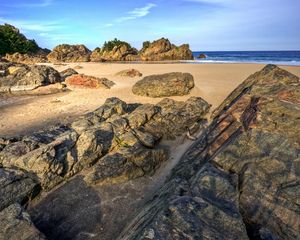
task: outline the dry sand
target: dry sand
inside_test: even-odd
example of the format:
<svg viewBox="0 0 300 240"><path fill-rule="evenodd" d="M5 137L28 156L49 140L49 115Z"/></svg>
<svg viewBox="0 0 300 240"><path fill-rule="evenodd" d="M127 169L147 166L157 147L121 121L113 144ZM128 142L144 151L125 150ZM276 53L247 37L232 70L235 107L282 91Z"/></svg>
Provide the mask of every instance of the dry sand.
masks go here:
<svg viewBox="0 0 300 240"><path fill-rule="evenodd" d="M264 65L254 64L182 64L178 63L168 64L122 64L100 63L72 63L65 66L57 65L53 67L60 71L69 67L73 67L79 65L84 68L76 70L80 73L98 77L105 77L117 83L113 88L108 90L98 89L93 90L89 89L76 89L70 92L41 96L19 96L7 98L0 98L0 136L15 136L40 130L53 125L64 123L68 123L78 116L94 110L104 103L105 100L110 97L117 97L129 103L137 102L142 103L156 103L160 101L160 98L152 98L136 96L131 91L133 84L141 78L136 78L116 77L115 74L120 71L125 69L134 68L140 71L145 76L153 74L158 74L177 71L178 72L190 72L194 77L196 86L189 95L181 97L171 97L176 100L185 100L192 96L199 96L203 98L212 105L212 109L218 106L226 97L229 93L251 74L261 69ZM300 67L282 66L284 68L300 77Z"/></svg>

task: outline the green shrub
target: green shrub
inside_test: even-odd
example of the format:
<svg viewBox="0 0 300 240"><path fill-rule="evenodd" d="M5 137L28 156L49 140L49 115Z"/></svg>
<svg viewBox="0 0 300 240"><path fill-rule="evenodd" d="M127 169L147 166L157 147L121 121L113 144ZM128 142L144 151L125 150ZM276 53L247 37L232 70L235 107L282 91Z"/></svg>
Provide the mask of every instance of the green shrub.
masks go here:
<svg viewBox="0 0 300 240"><path fill-rule="evenodd" d="M35 41L36 40L28 40L24 35L20 33L18 29L10 25L6 24L2 25L0 25L0 54L4 54L9 53L11 54L16 52L23 53L31 53L35 52L39 50L39 48Z"/></svg>
<svg viewBox="0 0 300 240"><path fill-rule="evenodd" d="M132 48L130 44L126 42L118 40L116 37L115 39L104 43L102 49L102 50L109 51L114 50L112 49L116 46L119 46L124 44L125 45L129 48Z"/></svg>

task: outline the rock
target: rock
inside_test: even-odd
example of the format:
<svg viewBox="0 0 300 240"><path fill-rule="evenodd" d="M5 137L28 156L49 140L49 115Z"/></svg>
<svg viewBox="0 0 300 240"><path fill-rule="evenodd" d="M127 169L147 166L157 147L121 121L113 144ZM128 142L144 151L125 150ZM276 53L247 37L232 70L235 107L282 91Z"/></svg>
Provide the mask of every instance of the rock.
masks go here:
<svg viewBox="0 0 300 240"><path fill-rule="evenodd" d="M53 63L60 62L86 62L90 61L90 55L91 53L89 49L88 49L83 45L73 45L63 44L55 47L48 55L48 60Z"/></svg>
<svg viewBox="0 0 300 240"><path fill-rule="evenodd" d="M122 44L118 46L116 46L110 51L105 50L100 48L97 48L92 52L91 57L91 61L95 62L114 61L134 61L139 60L138 53L138 52L135 48L131 48L129 44Z"/></svg>
<svg viewBox="0 0 300 240"><path fill-rule="evenodd" d="M117 73L116 72L116 76L129 77L133 78L136 77L140 77L142 76L142 72L141 74L138 70L134 69L125 69L127 70L123 70Z"/></svg>
<svg viewBox="0 0 300 240"><path fill-rule="evenodd" d="M11 62L15 62L20 63L27 64L44 63L48 63L47 54L50 53L44 50L39 50L39 51L35 53L25 54L17 53L19 52L12 54L6 54L5 59Z"/></svg>
<svg viewBox="0 0 300 240"><path fill-rule="evenodd" d="M196 58L203 59L207 58L207 55L202 53L203 54L201 54Z"/></svg>
<svg viewBox="0 0 300 240"><path fill-rule="evenodd" d="M273 65L268 65L262 70L252 75L233 91L229 96L214 112L212 116L212 123L186 152L173 170L171 175L163 187L157 192L155 196L129 225L121 235L119 239L142 239L153 235L155 239L178 239L182 238L199 239L203 238L218 239L298 239L300 222L299 208L300 176L299 168L300 150L299 130L300 126L299 93L300 81L298 77Z"/></svg>
<svg viewBox="0 0 300 240"><path fill-rule="evenodd" d="M141 60L146 61L154 61L175 60L194 60L192 52L189 48L189 44L184 44L178 47L170 43L171 42L167 39L163 38L150 43L144 47L140 53Z"/></svg>
<svg viewBox="0 0 300 240"><path fill-rule="evenodd" d="M159 167L161 163L167 159L167 154L165 150L151 150L138 146L133 147L123 147L116 151L110 153L101 159L88 175L85 177L85 181L90 184L97 184L101 185L108 184L116 184L121 183L152 173Z"/></svg>
<svg viewBox="0 0 300 240"><path fill-rule="evenodd" d="M0 168L0 211L12 204L17 202L21 204L25 204L29 200L35 197L39 191L39 186L38 182L34 179L35 178L22 170L5 168Z"/></svg>
<svg viewBox="0 0 300 240"><path fill-rule="evenodd" d="M65 79L70 76L78 74L78 72L71 68L68 68L64 70L65 71L60 72L60 75L62 79Z"/></svg>
<svg viewBox="0 0 300 240"><path fill-rule="evenodd" d="M13 204L8 207L0 212L0 240L37 240L42 240L46 239L44 235L36 229L30 218L29 214L25 212L19 204Z"/></svg>
<svg viewBox="0 0 300 240"><path fill-rule="evenodd" d="M75 66L74 69L78 69L76 70L81 69L83 68L83 67L79 65Z"/></svg>
<svg viewBox="0 0 300 240"><path fill-rule="evenodd" d="M188 73L183 73L176 72L159 75L152 75L145 77L139 81L133 86L132 91L134 94L142 96L154 97L161 97L178 96L187 95L194 86L194 79L192 75Z"/></svg>
<svg viewBox="0 0 300 240"><path fill-rule="evenodd" d="M81 74L78 74L67 77L65 80L68 86L76 87L91 88L96 89L101 88L110 89L115 83L105 78L98 78Z"/></svg>
<svg viewBox="0 0 300 240"><path fill-rule="evenodd" d="M0 92L4 92L25 91L32 90L41 86L45 86L47 85L61 82L61 78L59 73L51 67L40 65L33 65L31 66L19 64L20 65L5 65L5 71L7 72L6 76L0 78Z"/></svg>

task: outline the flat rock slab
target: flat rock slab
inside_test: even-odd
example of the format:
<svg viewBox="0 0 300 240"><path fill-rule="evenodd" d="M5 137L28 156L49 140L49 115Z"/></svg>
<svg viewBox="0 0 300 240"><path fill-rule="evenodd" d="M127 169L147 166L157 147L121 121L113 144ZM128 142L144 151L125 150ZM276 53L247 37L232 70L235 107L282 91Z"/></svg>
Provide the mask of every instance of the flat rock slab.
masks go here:
<svg viewBox="0 0 300 240"><path fill-rule="evenodd" d="M151 75L146 77L139 81L133 86L132 91L135 95L146 96L155 98L157 97L161 97L180 96L189 94L191 89L194 87L194 79L192 75L188 73L172 72L174 73L170 73L159 75Z"/></svg>

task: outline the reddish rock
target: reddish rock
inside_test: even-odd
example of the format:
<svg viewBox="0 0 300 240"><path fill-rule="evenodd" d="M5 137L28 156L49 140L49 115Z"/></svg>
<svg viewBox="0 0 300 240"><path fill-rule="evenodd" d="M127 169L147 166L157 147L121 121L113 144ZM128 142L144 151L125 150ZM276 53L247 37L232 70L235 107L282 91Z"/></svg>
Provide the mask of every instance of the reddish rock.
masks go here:
<svg viewBox="0 0 300 240"><path fill-rule="evenodd" d="M95 89L102 88L110 89L114 84L115 83L105 78L97 78L92 76L88 76L83 74L76 74L78 75L73 75L69 77L65 78L67 79L65 80L68 86L74 86L86 88L91 88Z"/></svg>

